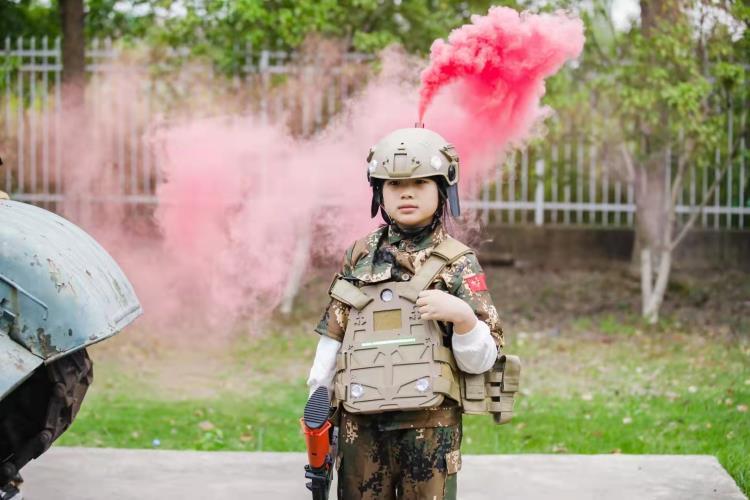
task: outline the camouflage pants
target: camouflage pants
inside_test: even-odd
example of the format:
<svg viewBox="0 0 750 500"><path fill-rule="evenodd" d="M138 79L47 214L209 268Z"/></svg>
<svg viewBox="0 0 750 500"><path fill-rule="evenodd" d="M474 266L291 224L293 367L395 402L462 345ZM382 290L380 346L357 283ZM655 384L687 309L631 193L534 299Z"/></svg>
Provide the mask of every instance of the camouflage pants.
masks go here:
<svg viewBox="0 0 750 500"><path fill-rule="evenodd" d="M428 427L418 427L413 424L390 425L384 415L353 415L342 411L339 430L337 467L338 468L338 500L386 500L401 499L426 500L457 499L457 473L461 466L460 447L462 432L460 417L457 422Z"/></svg>

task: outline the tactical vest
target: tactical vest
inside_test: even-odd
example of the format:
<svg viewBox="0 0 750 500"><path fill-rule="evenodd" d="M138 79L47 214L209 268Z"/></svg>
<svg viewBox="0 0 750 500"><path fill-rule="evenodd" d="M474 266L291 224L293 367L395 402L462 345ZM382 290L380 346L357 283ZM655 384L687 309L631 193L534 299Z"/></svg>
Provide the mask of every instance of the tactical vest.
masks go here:
<svg viewBox="0 0 750 500"><path fill-rule="evenodd" d="M453 238L448 238L435 248L430 256L409 282L390 281L358 287L337 274L329 290L329 295L351 307L342 346L337 356L334 392L335 399L350 413L378 413L390 411L412 411L438 406L447 397L459 403L466 414L493 414L496 423L505 423L512 417L513 397L518 388L520 365L519 357L502 355L488 372L476 375L459 372L451 349L443 345L443 334L436 321L421 319L415 304L419 293L430 286L444 268L473 250Z"/></svg>

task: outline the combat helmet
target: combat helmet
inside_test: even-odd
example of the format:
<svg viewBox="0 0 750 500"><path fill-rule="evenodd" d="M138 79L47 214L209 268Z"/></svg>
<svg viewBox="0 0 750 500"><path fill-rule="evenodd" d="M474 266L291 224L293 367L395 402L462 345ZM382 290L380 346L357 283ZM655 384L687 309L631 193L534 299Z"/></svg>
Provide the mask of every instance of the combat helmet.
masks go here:
<svg viewBox="0 0 750 500"><path fill-rule="evenodd" d="M392 131L371 148L367 157L368 169L367 178L373 192L370 216L375 217L379 210L387 221L387 216L382 209L382 186L384 181L392 179L408 179L428 177L438 177L439 192L443 201L447 200L451 215L455 217L460 216L460 208L458 191L459 171L459 159L455 148L436 132L418 125L413 128L405 128Z"/></svg>

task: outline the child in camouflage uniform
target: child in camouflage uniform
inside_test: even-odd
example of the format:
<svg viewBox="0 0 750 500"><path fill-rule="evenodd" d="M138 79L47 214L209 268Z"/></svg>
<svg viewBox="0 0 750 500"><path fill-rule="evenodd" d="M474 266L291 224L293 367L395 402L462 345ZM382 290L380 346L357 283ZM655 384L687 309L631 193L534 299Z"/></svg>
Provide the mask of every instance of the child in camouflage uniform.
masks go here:
<svg viewBox="0 0 750 500"><path fill-rule="evenodd" d="M381 213L387 223L355 243L346 251L340 276L358 286L391 281L410 281L438 245L449 237L442 222L450 212L458 216L458 159L453 148L434 132L421 128L395 130L374 147L368 158L368 178L373 189L372 216ZM457 473L461 467L460 447L462 434L460 402L446 397L439 406L412 411L389 411L374 414L351 413L342 408L339 423L337 469L339 499L456 499ZM421 319L438 321L443 332L443 344L451 349L458 369L467 373L483 373L492 367L503 344L503 333L485 281L485 277L474 253L470 252L444 267L427 289L421 292L416 303ZM321 385L332 389L338 354L347 326L351 307L332 297L316 330L321 336L308 382L311 392Z"/></svg>

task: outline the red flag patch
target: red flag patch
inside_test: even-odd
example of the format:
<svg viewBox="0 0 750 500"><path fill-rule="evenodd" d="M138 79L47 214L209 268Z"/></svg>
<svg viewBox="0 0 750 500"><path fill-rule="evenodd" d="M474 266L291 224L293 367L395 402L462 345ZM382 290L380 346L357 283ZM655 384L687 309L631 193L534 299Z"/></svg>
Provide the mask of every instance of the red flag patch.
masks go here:
<svg viewBox="0 0 750 500"><path fill-rule="evenodd" d="M487 291L487 288L485 274L476 274L464 277L464 281L470 290L475 293L483 291Z"/></svg>

